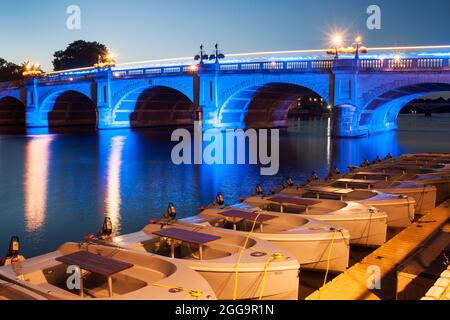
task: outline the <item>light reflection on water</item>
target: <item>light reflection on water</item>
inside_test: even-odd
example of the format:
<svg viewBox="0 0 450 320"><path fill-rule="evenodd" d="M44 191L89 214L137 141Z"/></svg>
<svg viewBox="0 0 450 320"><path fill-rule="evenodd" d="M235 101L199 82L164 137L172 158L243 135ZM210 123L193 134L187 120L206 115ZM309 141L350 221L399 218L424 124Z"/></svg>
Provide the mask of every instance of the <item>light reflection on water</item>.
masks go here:
<svg viewBox="0 0 450 320"><path fill-rule="evenodd" d="M25 213L26 231L30 233L40 231L45 221L47 206L48 178L50 155L50 145L53 138L48 136L42 136L40 137L33 137L26 145L26 152L24 164L25 166L24 182L25 196Z"/></svg>
<svg viewBox="0 0 450 320"><path fill-rule="evenodd" d="M299 182L306 178L312 170L317 170L321 176L325 176L330 168L336 165L343 171L349 165L359 164L366 158L372 160L378 155L383 156L389 152L395 155L403 153L425 151L450 152L450 116L439 115L429 119L419 116L400 116L401 131L360 139L333 139L329 138L330 123L329 119L305 122L293 121L290 128L280 134L280 174L273 177L261 177L259 166L241 165L201 165L177 166L172 164L170 157L172 147L176 144L170 142L170 130L144 130L136 131L124 130L89 133L44 134L31 136L19 135L0 135L0 255L6 252L10 236L14 234L21 237L23 252L27 257L52 251L65 241L82 241L83 236L98 231L106 214L112 218L116 231L126 233L138 231L152 218L159 217L165 210L169 202L174 202L181 217L194 215L198 206L207 205L220 190L229 203L237 202L240 196L248 196L259 182L267 189L277 187L287 176L294 177Z"/></svg>
<svg viewBox="0 0 450 320"><path fill-rule="evenodd" d="M114 231L116 234L120 233L121 225L121 219L120 214L122 201L121 196L120 182L122 161L122 156L123 148L126 137L122 136L112 137L111 143L111 147L110 158L108 162L107 189L107 193L105 201L106 212L106 216L111 217L112 224L115 226Z"/></svg>

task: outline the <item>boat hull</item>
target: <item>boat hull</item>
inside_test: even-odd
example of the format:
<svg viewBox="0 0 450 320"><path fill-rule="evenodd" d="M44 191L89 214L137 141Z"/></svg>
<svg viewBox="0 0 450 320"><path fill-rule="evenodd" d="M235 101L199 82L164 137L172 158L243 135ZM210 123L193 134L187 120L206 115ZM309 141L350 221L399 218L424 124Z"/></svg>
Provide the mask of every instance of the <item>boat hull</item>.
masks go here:
<svg viewBox="0 0 450 320"><path fill-rule="evenodd" d="M423 188L387 188L377 189L377 191L394 194L400 195L404 195L409 197L414 198L415 202L416 202L415 207L415 212L422 215L428 213L436 207L437 195L437 188L430 186L425 186L425 184Z"/></svg>
<svg viewBox="0 0 450 320"><path fill-rule="evenodd" d="M394 203L390 201L369 201L371 200L363 201L358 202L362 204L370 207L374 207L385 212L387 215L387 226L394 228L405 228L410 226L415 217L415 211L416 203L413 197L408 197L409 201L406 205L401 205Z"/></svg>
<svg viewBox="0 0 450 320"><path fill-rule="evenodd" d="M337 231L335 237L331 236L326 239L320 240L315 239L307 240L303 240L299 239L290 241L288 240L269 238L259 235L263 239L267 240L280 247L292 253L299 262L302 269L308 270L325 271L328 269L331 272L340 273L346 271L349 265L349 259L350 245L349 240L344 237Z"/></svg>
<svg viewBox="0 0 450 320"><path fill-rule="evenodd" d="M282 298L286 300L297 300L299 292L299 270L294 270L290 270L268 271L265 277L264 270L260 270L252 272L238 272L237 276L238 292L237 300L258 299L261 295L263 300L277 300ZM230 270L230 272L225 272L221 273L217 272L197 271L209 283L216 294L219 300L233 300L236 280L236 273Z"/></svg>

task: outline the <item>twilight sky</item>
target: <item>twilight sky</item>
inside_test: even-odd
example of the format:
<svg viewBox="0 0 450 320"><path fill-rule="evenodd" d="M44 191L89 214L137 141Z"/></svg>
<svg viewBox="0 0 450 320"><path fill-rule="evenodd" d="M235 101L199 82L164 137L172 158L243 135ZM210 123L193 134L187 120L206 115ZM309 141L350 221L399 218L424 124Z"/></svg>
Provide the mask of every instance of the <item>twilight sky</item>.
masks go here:
<svg viewBox="0 0 450 320"><path fill-rule="evenodd" d="M209 50L217 41L226 53L232 53L277 50L314 49L327 47L331 30L347 30L348 40L352 39L354 34L361 33L367 46L400 45L435 45L450 44L450 2L446 0L310 0L136 0L43 0L35 1L13 0L1 0L0 11L0 57L18 63L29 60L43 64L45 69L51 69L52 56L55 51L65 48L69 42L80 39L103 42L118 56L118 62L123 62L194 55L200 43L204 43ZM373 4L380 5L382 12L382 30L370 30L366 27L367 7ZM81 30L69 30L66 26L67 15L66 10L69 5L78 5L81 9Z"/></svg>

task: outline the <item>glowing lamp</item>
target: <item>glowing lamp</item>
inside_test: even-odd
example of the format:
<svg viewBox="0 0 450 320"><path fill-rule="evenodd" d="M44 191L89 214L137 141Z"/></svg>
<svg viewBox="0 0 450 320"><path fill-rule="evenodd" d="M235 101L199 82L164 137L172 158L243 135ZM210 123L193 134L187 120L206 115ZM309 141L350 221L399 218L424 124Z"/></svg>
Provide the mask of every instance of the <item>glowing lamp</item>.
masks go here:
<svg viewBox="0 0 450 320"><path fill-rule="evenodd" d="M334 45L337 46L341 45L342 41L342 36L338 35L335 35L332 40Z"/></svg>

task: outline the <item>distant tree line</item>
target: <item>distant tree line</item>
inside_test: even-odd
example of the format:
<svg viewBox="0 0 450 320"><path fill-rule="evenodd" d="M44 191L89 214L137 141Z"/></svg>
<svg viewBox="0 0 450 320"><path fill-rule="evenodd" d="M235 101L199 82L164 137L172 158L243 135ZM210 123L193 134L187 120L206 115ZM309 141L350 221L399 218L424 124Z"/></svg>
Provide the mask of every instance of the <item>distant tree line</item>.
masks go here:
<svg viewBox="0 0 450 320"><path fill-rule="evenodd" d="M103 57L108 53L108 49L105 45L98 42L90 42L82 40L78 40L71 43L63 50L56 51L53 56L53 66L55 71L87 67L92 66L98 62L99 57ZM27 63L20 65L10 62L0 57L0 82L14 81L22 79L23 68Z"/></svg>
<svg viewBox="0 0 450 320"><path fill-rule="evenodd" d="M17 65L2 58L0 58L0 81L2 82L9 81L13 81L20 80L22 77L22 66Z"/></svg>

